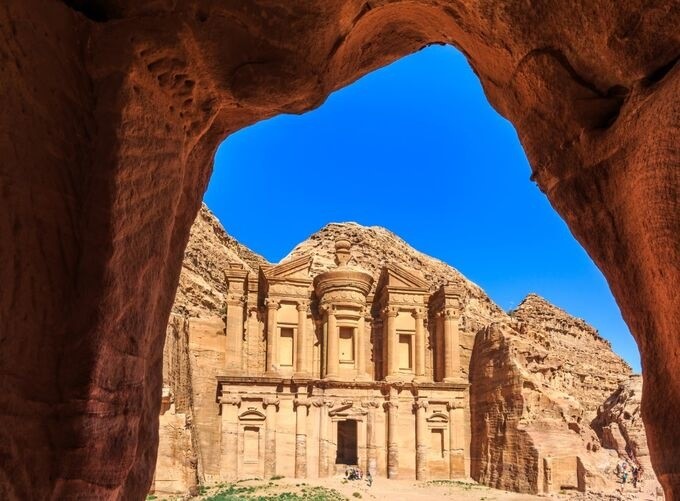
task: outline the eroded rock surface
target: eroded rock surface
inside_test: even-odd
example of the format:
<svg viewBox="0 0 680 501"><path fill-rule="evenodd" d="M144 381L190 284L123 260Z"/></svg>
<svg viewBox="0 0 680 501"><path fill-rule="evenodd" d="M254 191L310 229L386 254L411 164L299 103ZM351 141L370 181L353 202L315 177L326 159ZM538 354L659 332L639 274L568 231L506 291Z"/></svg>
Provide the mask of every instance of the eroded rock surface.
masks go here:
<svg viewBox="0 0 680 501"><path fill-rule="evenodd" d="M536 295L530 294L511 314L511 321L491 324L477 336L470 368L471 379L472 475L481 482L499 488L529 492L556 492L567 489L607 492L617 488L615 469L620 456L612 453L601 426L590 425L597 415L608 416L605 421L611 420L611 413L603 413L602 402L616 400L610 393L631 377L630 367L611 351L610 344L583 320L575 318ZM647 493L656 493L655 478L644 483ZM645 433L636 437L646 445Z"/></svg>

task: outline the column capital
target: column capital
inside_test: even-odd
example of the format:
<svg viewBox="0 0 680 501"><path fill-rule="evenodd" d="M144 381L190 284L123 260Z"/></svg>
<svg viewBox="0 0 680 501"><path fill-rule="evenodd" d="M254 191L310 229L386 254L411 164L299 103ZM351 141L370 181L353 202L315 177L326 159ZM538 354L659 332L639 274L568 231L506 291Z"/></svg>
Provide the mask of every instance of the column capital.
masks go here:
<svg viewBox="0 0 680 501"><path fill-rule="evenodd" d="M395 306L385 306L381 311L382 314L387 317L395 317L397 316L399 312L399 308Z"/></svg>
<svg viewBox="0 0 680 501"><path fill-rule="evenodd" d="M227 405L241 406L240 405L242 400L240 396L235 394L230 394L229 393L221 395L220 400L220 404Z"/></svg>
<svg viewBox="0 0 680 501"><path fill-rule="evenodd" d="M386 411L388 411L391 409L398 409L398 402L394 401L385 401L383 404L383 406Z"/></svg>
<svg viewBox="0 0 680 501"><path fill-rule="evenodd" d="M447 319L457 319L460 315L458 310L453 308L445 308L441 313L442 316Z"/></svg>
<svg viewBox="0 0 680 501"><path fill-rule="evenodd" d="M227 294L226 300L226 304L228 305L235 306L241 306L246 302L246 298L244 295L240 294Z"/></svg>
<svg viewBox="0 0 680 501"><path fill-rule="evenodd" d="M464 402L461 400L453 400L448 402L447 403L447 410L452 411L450 410L462 409L465 407Z"/></svg>
<svg viewBox="0 0 680 501"><path fill-rule="evenodd" d="M412 316L417 320L423 320L426 318L426 314L424 308L417 308L412 311Z"/></svg>
<svg viewBox="0 0 680 501"><path fill-rule="evenodd" d="M301 406L308 407L312 405L312 401L308 398L295 398L293 402L294 406L296 409Z"/></svg>
<svg viewBox="0 0 680 501"><path fill-rule="evenodd" d="M326 407L331 408L333 407L335 403L333 400L321 397L320 397L313 400L313 405L317 407Z"/></svg>
<svg viewBox="0 0 680 501"><path fill-rule="evenodd" d="M298 302L296 306L297 311L302 312L306 312L309 310L310 302L306 300L302 300Z"/></svg>
<svg viewBox="0 0 680 501"><path fill-rule="evenodd" d="M276 397L264 397L262 402L263 406L265 409L269 406L273 406L278 407L280 403L280 400Z"/></svg>
<svg viewBox="0 0 680 501"><path fill-rule="evenodd" d="M418 400L413 403L413 407L416 412L417 410L421 408L425 410L428 408L429 404L430 403L426 400Z"/></svg>
<svg viewBox="0 0 680 501"><path fill-rule="evenodd" d="M268 310L278 310L280 306L280 301L275 299L267 298L265 300L265 304Z"/></svg>

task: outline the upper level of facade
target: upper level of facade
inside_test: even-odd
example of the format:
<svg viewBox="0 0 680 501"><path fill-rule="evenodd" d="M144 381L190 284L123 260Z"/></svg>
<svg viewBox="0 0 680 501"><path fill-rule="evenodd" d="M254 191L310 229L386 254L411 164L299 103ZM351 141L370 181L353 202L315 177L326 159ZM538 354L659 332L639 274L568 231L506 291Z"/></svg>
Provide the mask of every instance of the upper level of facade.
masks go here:
<svg viewBox="0 0 680 501"><path fill-rule="evenodd" d="M350 241L336 241L336 268L311 276L311 256L305 256L270 267L261 267L256 277L238 264L231 265L226 274L228 288L226 304L226 374L233 376L321 379L336 381L367 381L464 382L460 367L460 346L458 330L461 290L445 284L433 291L431 285L415 274L395 264L385 264L374 288L373 277L362 269L350 265Z"/></svg>

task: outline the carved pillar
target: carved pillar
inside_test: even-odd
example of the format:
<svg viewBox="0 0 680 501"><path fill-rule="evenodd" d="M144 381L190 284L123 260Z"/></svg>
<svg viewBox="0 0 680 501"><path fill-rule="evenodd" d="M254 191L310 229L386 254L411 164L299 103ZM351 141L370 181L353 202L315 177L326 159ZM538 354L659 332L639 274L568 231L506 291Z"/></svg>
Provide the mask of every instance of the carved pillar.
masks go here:
<svg viewBox="0 0 680 501"><path fill-rule="evenodd" d="M429 471L428 470L428 458L427 431L426 414L425 412L428 406L428 400L419 400L414 403L414 409L416 413L416 480L427 480Z"/></svg>
<svg viewBox="0 0 680 501"><path fill-rule="evenodd" d="M388 416L387 458L387 478L394 479L398 478L399 463L398 438L398 404L396 400L390 400L384 403L384 408L386 409Z"/></svg>
<svg viewBox="0 0 680 501"><path fill-rule="evenodd" d="M295 478L306 478L307 474L307 451L306 447L307 429L307 418L308 408L311 403L307 398L295 398L294 403L296 411L296 424L295 447Z"/></svg>
<svg viewBox="0 0 680 501"><path fill-rule="evenodd" d="M366 442L367 446L367 453L366 470L373 476L375 476L377 472L377 457L376 434L376 410L379 405L377 401L372 400L364 403L363 406L367 408Z"/></svg>
<svg viewBox="0 0 680 501"><path fill-rule="evenodd" d="M413 316L415 320L415 378L421 381L425 379L425 348L426 344L424 322L425 315L423 309L418 309L413 312Z"/></svg>
<svg viewBox="0 0 680 501"><path fill-rule="evenodd" d="M339 355L338 351L339 347L339 340L335 314L333 307L329 305L327 309L327 365L326 378L333 377L337 377L339 373Z"/></svg>
<svg viewBox="0 0 680 501"><path fill-rule="evenodd" d="M367 338L365 330L365 317L366 313L364 309L362 309L358 322L357 331L357 376L361 379L369 379L366 370L366 360Z"/></svg>
<svg viewBox="0 0 680 501"><path fill-rule="evenodd" d="M458 322L458 317L456 311L451 308L447 308L444 312L444 334L445 366L444 381L458 381L460 378L460 356Z"/></svg>
<svg viewBox="0 0 680 501"><path fill-rule="evenodd" d="M457 401L451 401L446 405L449 412L449 464L450 478L452 479L465 477L465 468L463 442L464 420L464 413L463 402Z"/></svg>
<svg viewBox="0 0 680 501"><path fill-rule="evenodd" d="M309 377L308 362L307 358L306 325L307 319L308 303L304 301L297 303L298 321L296 345L296 377Z"/></svg>
<svg viewBox="0 0 680 501"><path fill-rule="evenodd" d="M319 477L328 477L329 461L329 446L328 435L329 421L328 410L334 405L333 401L322 398L318 398L313 402L315 406L319 407Z"/></svg>
<svg viewBox="0 0 680 501"><path fill-rule="evenodd" d="M236 481L238 478L238 412L241 402L241 396L230 394L223 394L220 399L222 420L220 475L223 480L230 481Z"/></svg>
<svg viewBox="0 0 680 501"><path fill-rule="evenodd" d="M225 354L226 370L231 373L240 373L243 368L243 344L244 322L244 310L245 300L243 295L232 294L228 294L226 304L226 345Z"/></svg>
<svg viewBox="0 0 680 501"><path fill-rule="evenodd" d="M396 318L398 314L398 308L394 307L388 307L384 309L384 314L386 318L385 325L385 329L384 333L386 337L387 359L387 365L386 378L395 377L398 375L398 348L396 328Z"/></svg>
<svg viewBox="0 0 680 501"><path fill-rule="evenodd" d="M265 426L265 439L264 462L264 475L266 479L276 475L276 421L277 411L279 404L279 399L275 397L266 397L262 400L266 415Z"/></svg>
<svg viewBox="0 0 680 501"><path fill-rule="evenodd" d="M278 356L278 343L277 320L277 311L280 305L278 301L270 299L266 299L267 315L267 367L266 372L270 374L277 374L279 371Z"/></svg>

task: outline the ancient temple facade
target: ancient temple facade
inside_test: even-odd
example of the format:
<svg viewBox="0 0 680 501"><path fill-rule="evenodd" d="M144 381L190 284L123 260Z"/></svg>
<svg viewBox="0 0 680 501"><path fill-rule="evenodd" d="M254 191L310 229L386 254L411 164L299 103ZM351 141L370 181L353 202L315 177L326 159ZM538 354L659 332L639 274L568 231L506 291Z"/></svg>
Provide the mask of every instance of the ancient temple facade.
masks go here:
<svg viewBox="0 0 680 501"><path fill-rule="evenodd" d="M269 267L260 267L257 277L236 263L225 272L228 285L224 335L225 365L223 374L218 376L216 392L220 410L219 478L225 481L279 475L302 478L324 477L343 472L351 464L377 475L392 478L445 479L469 476L468 382L461 371L458 323L460 312L460 291L445 285L434 290L424 279L395 264L384 265L376 285L369 273L349 265L351 253L349 240L336 241L336 268L311 277L310 255Z"/></svg>

